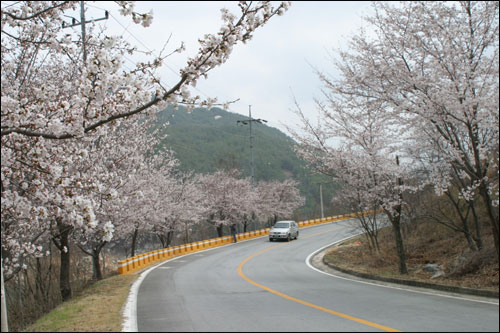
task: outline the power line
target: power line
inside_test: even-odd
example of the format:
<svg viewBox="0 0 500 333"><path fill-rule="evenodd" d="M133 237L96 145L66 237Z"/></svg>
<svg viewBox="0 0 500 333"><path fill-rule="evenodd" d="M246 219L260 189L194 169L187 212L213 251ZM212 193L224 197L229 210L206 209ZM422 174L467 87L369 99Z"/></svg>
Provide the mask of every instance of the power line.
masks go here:
<svg viewBox="0 0 500 333"><path fill-rule="evenodd" d="M119 25L123 28L124 32L126 31L129 35L145 48L148 52L153 53L153 51L144 42L128 29L128 26L123 25L118 18L111 13L108 15ZM162 64L175 75L179 78L181 77L178 70L173 69L171 66L166 63ZM201 90L197 87L191 87L197 91L205 97L208 98L209 96L208 94ZM97 9L106 10L98 6L92 5L88 5L88 7L92 7ZM128 57L124 56L126 60L135 65L134 61ZM270 123L274 124L274 127L279 128L280 124L277 123L272 121ZM160 83L168 87L169 85L162 80L160 80ZM238 113L233 110L229 107L226 110L234 113Z"/></svg>
<svg viewBox="0 0 500 333"><path fill-rule="evenodd" d="M130 37L131 37L144 47L147 52L154 54L154 51L144 42L133 33L129 30L128 26L123 25L118 18L107 10L98 6L92 5L87 5L90 7L105 11L107 17L109 15L113 21L123 28L122 36L127 32ZM178 69L176 70L166 63L164 63L163 66L173 73L176 77L180 78L181 76ZM191 87L197 91L205 97L209 98L208 94L196 87ZM134 65L137 63L132 59L126 55L124 55L124 59ZM160 79L160 83L166 87L168 87L172 85L170 85L164 82L164 80ZM280 128L280 124L272 121L270 123L274 125L275 128ZM226 110L235 113L239 113L237 112L233 111L229 106ZM130 70L131 70L128 66L124 66ZM253 140L253 138L250 139Z"/></svg>
<svg viewBox="0 0 500 333"><path fill-rule="evenodd" d="M3 8L5 9L16 5L22 3L22 1L17 1L11 4L9 4L4 7ZM5 2L7 1L3 1L1 2Z"/></svg>
<svg viewBox="0 0 500 333"><path fill-rule="evenodd" d="M142 40L137 37L126 27L113 15L110 13L110 17L117 23L132 37L145 48L148 52L153 53L153 49L152 51ZM179 70L175 70L167 64L163 65L179 78L181 78L181 76L179 72ZM209 98L209 95L199 89L200 88L195 87L191 87L203 95L207 98ZM92 7L103 10L103 9L97 6L88 5ZM128 61L134 64L134 61L130 60L129 58L125 57ZM160 83L164 84L165 86L169 86L164 82L160 80Z"/></svg>

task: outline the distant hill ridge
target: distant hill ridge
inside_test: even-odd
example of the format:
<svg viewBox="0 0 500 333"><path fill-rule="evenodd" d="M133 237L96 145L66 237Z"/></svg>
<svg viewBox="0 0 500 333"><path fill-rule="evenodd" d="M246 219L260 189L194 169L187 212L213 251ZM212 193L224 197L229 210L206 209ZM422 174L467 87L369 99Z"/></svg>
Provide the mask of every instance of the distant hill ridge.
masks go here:
<svg viewBox="0 0 500 333"><path fill-rule="evenodd" d="M158 123L163 124L168 121L169 125L164 130L167 136L162 142L164 146L173 150L180 163L180 168L185 171L189 170L198 173L210 173L220 169L238 168L244 177L250 177L250 139L249 126L236 123L240 120L248 120L246 116L229 112L215 107L209 110L199 107L188 113L183 106L176 110L172 107L168 107L158 115ZM304 161L300 160L293 151L294 140L279 130L253 121L252 126L255 181L283 180L287 178L292 178L299 181L302 194L306 197L306 206L300 211L304 214L317 214L319 210L319 192L317 182L325 182L325 177L314 175L307 168ZM323 187L325 205L331 198L324 194L329 190Z"/></svg>

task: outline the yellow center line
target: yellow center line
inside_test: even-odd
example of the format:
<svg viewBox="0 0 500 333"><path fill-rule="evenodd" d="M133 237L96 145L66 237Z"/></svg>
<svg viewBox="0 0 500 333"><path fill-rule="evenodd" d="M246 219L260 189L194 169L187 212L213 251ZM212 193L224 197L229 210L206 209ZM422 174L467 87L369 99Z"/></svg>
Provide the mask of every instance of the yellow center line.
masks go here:
<svg viewBox="0 0 500 333"><path fill-rule="evenodd" d="M279 245L276 245L260 251L248 257L242 261L238 267L238 272L241 277L248 282L256 286L269 292L284 298L301 304L307 306L329 313L340 317L373 327L386 331L391 332L399 332L401 331L385 326L381 325L365 320L351 316L335 311L301 300L282 293L260 284L252 280L245 276L242 270L243 265L253 258L266 252L270 250L285 245L283 244ZM308 238L325 232L322 232L317 234L306 237Z"/></svg>

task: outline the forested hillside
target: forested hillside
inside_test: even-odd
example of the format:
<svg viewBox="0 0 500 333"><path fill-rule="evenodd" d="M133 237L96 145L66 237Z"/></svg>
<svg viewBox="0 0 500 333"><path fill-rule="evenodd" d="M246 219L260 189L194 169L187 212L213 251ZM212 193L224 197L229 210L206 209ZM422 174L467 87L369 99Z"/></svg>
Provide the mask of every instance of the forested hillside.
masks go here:
<svg viewBox="0 0 500 333"><path fill-rule="evenodd" d="M250 176L250 139L249 126L236 121L249 119L248 117L216 108L208 110L199 108L189 113L182 107L177 110L168 108L161 112L158 118L159 125L168 122L163 134L168 134L161 144L172 149L181 163L180 168L198 173L209 173L219 169L238 168L246 178ZM277 129L253 121L252 126L255 181L266 180L283 180L287 178L293 178L299 181L301 193L306 197L306 205L300 211L296 212L297 218L305 218L320 217L319 182L325 183L329 181L326 177L315 174L307 168L304 162L297 157L293 150L294 141L285 134ZM329 214L332 210L329 204L334 188L331 184L323 184L324 213Z"/></svg>

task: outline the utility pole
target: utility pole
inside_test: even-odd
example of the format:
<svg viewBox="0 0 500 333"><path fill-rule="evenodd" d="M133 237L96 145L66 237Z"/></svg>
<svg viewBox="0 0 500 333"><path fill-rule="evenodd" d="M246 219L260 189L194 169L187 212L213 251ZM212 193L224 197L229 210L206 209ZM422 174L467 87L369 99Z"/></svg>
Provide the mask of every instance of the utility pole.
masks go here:
<svg viewBox="0 0 500 333"><path fill-rule="evenodd" d="M323 202L322 187L322 183L319 184L320 188L320 197L321 213L321 218L324 218Z"/></svg>
<svg viewBox="0 0 500 333"><path fill-rule="evenodd" d="M325 184L329 184L329 182L319 182L315 184L318 184L319 186L320 200L321 214L321 218L324 218L324 209L323 200L322 185Z"/></svg>
<svg viewBox="0 0 500 333"><path fill-rule="evenodd" d="M251 160L250 165L251 181L252 187L254 184L254 168L253 147L253 143L252 126L252 122L257 122L262 124L262 122L267 122L266 120L260 119L253 119L251 115L251 105L249 105L249 119L247 120L239 120L238 119L237 124L241 123L244 125L249 125L250 135L250 148Z"/></svg>
<svg viewBox="0 0 500 333"><path fill-rule="evenodd" d="M86 26L85 28L86 23L89 23L102 20L107 20L109 17L109 13L106 9L105 14L105 16L101 18L86 21L85 16L85 12L84 1L79 2L81 6L80 15L80 22L79 22L74 18L72 18L72 23L68 25L67 23L63 21L62 26L63 29L81 25L82 37L82 45L83 59L85 63L87 59L86 44L85 46L86 36Z"/></svg>
<svg viewBox="0 0 500 333"><path fill-rule="evenodd" d="M3 254L0 261L1 267L1 332L8 332L8 320L7 309L5 293L3 273Z"/></svg>

